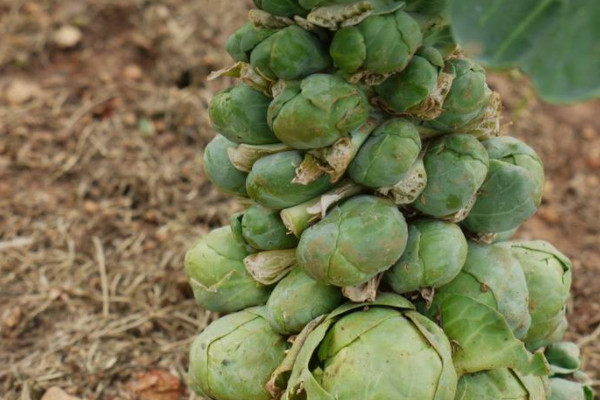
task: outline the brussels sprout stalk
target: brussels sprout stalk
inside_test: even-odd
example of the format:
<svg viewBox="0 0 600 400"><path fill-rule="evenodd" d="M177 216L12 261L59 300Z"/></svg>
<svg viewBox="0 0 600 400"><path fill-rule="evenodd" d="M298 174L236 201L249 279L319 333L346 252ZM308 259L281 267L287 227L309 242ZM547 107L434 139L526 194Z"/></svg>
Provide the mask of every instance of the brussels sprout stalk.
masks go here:
<svg viewBox="0 0 600 400"><path fill-rule="evenodd" d="M296 249L286 249L280 250L265 251L250 255L244 258L244 265L249 274L254 278L254 280L265 285L271 285L281 280L296 264Z"/></svg>
<svg viewBox="0 0 600 400"><path fill-rule="evenodd" d="M258 145L241 144L235 147L228 148L227 153L230 160L234 167L241 171L249 173L252 169L252 167L256 161L265 156L291 150L290 147L282 143L276 143L278 144Z"/></svg>
<svg viewBox="0 0 600 400"><path fill-rule="evenodd" d="M313 223L325 217L327 212L330 207L344 199L351 197L362 192L364 188L349 180L344 180L331 190L316 198L293 207L282 210L280 215L289 232L299 237L306 228Z"/></svg>
<svg viewBox="0 0 600 400"><path fill-rule="evenodd" d="M425 188L427 184L427 176L423 160L423 152L410 169L395 186L381 188L377 190L378 193L393 200L396 205L406 205L414 202L418 198Z"/></svg>
<svg viewBox="0 0 600 400"><path fill-rule="evenodd" d="M372 116L364 125L352 132L347 136L341 138L332 145L328 147L310 150L305 157L304 160L296 170L296 176L293 183L307 184L314 181L323 175L328 174L332 183L337 182L344 174L364 142L378 125L381 119L381 116Z"/></svg>

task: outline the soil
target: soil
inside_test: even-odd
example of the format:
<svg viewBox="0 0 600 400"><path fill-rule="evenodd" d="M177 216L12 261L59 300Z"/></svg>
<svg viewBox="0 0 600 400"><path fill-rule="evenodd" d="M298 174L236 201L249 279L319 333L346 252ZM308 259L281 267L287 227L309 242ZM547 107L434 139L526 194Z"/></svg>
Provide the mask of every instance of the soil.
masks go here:
<svg viewBox="0 0 600 400"><path fill-rule="evenodd" d="M166 399L193 398L185 389L186 352L192 337L217 316L196 307L182 272L182 254L203 232L226 223L230 214L241 207L236 201L218 193L207 180L200 165L203 146L213 137L205 108L214 92L232 83L225 79L207 82L208 73L231 63L223 49L225 38L242 24L250 5L248 1L196 0L50 0L44 1L0 0L0 323L0 391L3 399L39 399L50 387L59 400L69 394L84 399ZM518 71L491 74L491 86L502 94L505 104L505 133L525 139L539 152L546 164L547 180L544 202L538 214L520 230L519 237L549 240L573 259L575 279L569 315L571 325L568 337L583 344L585 368L598 383L600 375L600 101L568 106L543 104Z"/></svg>

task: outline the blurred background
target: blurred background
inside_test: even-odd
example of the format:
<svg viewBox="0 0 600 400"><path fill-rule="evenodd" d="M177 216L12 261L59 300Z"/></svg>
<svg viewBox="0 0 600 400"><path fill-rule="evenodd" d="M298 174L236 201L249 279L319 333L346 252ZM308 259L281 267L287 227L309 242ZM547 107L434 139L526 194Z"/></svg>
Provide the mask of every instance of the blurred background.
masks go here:
<svg viewBox="0 0 600 400"><path fill-rule="evenodd" d="M173 400L192 398L184 386L187 350L193 336L215 317L196 307L183 274L182 261L185 250L206 230L227 223L229 215L240 206L211 187L202 170L202 149L213 136L205 109L213 93L232 83L225 79L207 83L208 73L232 63L222 46L227 37L243 23L251 2L244 0L0 0L0 399L69 400L71 395L81 399L128 399ZM598 384L600 376L600 101L571 106L553 106L539 102L525 77L514 71L491 74L491 87L500 92L505 103L505 132L528 141L544 159L548 176L544 202L537 216L519 232L519 237L550 240L575 261L575 276L569 337L584 346L585 367Z"/></svg>

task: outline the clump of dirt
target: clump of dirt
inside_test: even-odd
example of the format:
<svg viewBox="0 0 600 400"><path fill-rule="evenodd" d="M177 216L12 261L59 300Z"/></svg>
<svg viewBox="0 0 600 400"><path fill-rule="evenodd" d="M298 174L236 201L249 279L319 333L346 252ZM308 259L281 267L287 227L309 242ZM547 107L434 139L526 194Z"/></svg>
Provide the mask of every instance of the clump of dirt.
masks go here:
<svg viewBox="0 0 600 400"><path fill-rule="evenodd" d="M38 399L52 386L83 399L133 399L151 395L190 398L179 391L184 382L187 352L192 337L216 316L196 307L182 271L182 255L199 235L228 221L229 215L241 205L217 192L202 173L201 150L213 136L205 107L214 92L232 83L225 79L207 83L208 73L231 63L222 46L227 36L243 23L250 1L192 0L50 0L45 2L0 0L0 70L0 260L0 391L6 399ZM570 337L583 343L586 366L596 379L600 378L600 346L599 341L600 309L600 214L600 118L598 101L572 107L549 106L538 101L522 76L493 75L490 82L504 96L509 133L527 140L544 157L548 178L545 200L539 214L520 231L520 237L550 239L576 262Z"/></svg>

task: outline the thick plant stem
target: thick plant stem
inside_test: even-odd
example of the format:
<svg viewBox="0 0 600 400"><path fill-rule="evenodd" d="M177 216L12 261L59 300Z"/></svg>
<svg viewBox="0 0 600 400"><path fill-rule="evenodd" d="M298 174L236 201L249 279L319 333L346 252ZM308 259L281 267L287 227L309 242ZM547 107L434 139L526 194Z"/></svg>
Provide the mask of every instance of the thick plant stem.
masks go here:
<svg viewBox="0 0 600 400"><path fill-rule="evenodd" d="M338 184L335 188L316 198L290 208L282 210L280 215L284 223L289 231L298 237L300 237L302 233L308 226L324 217L331 206L347 198L351 197L364 191L363 187L349 180L344 180Z"/></svg>

